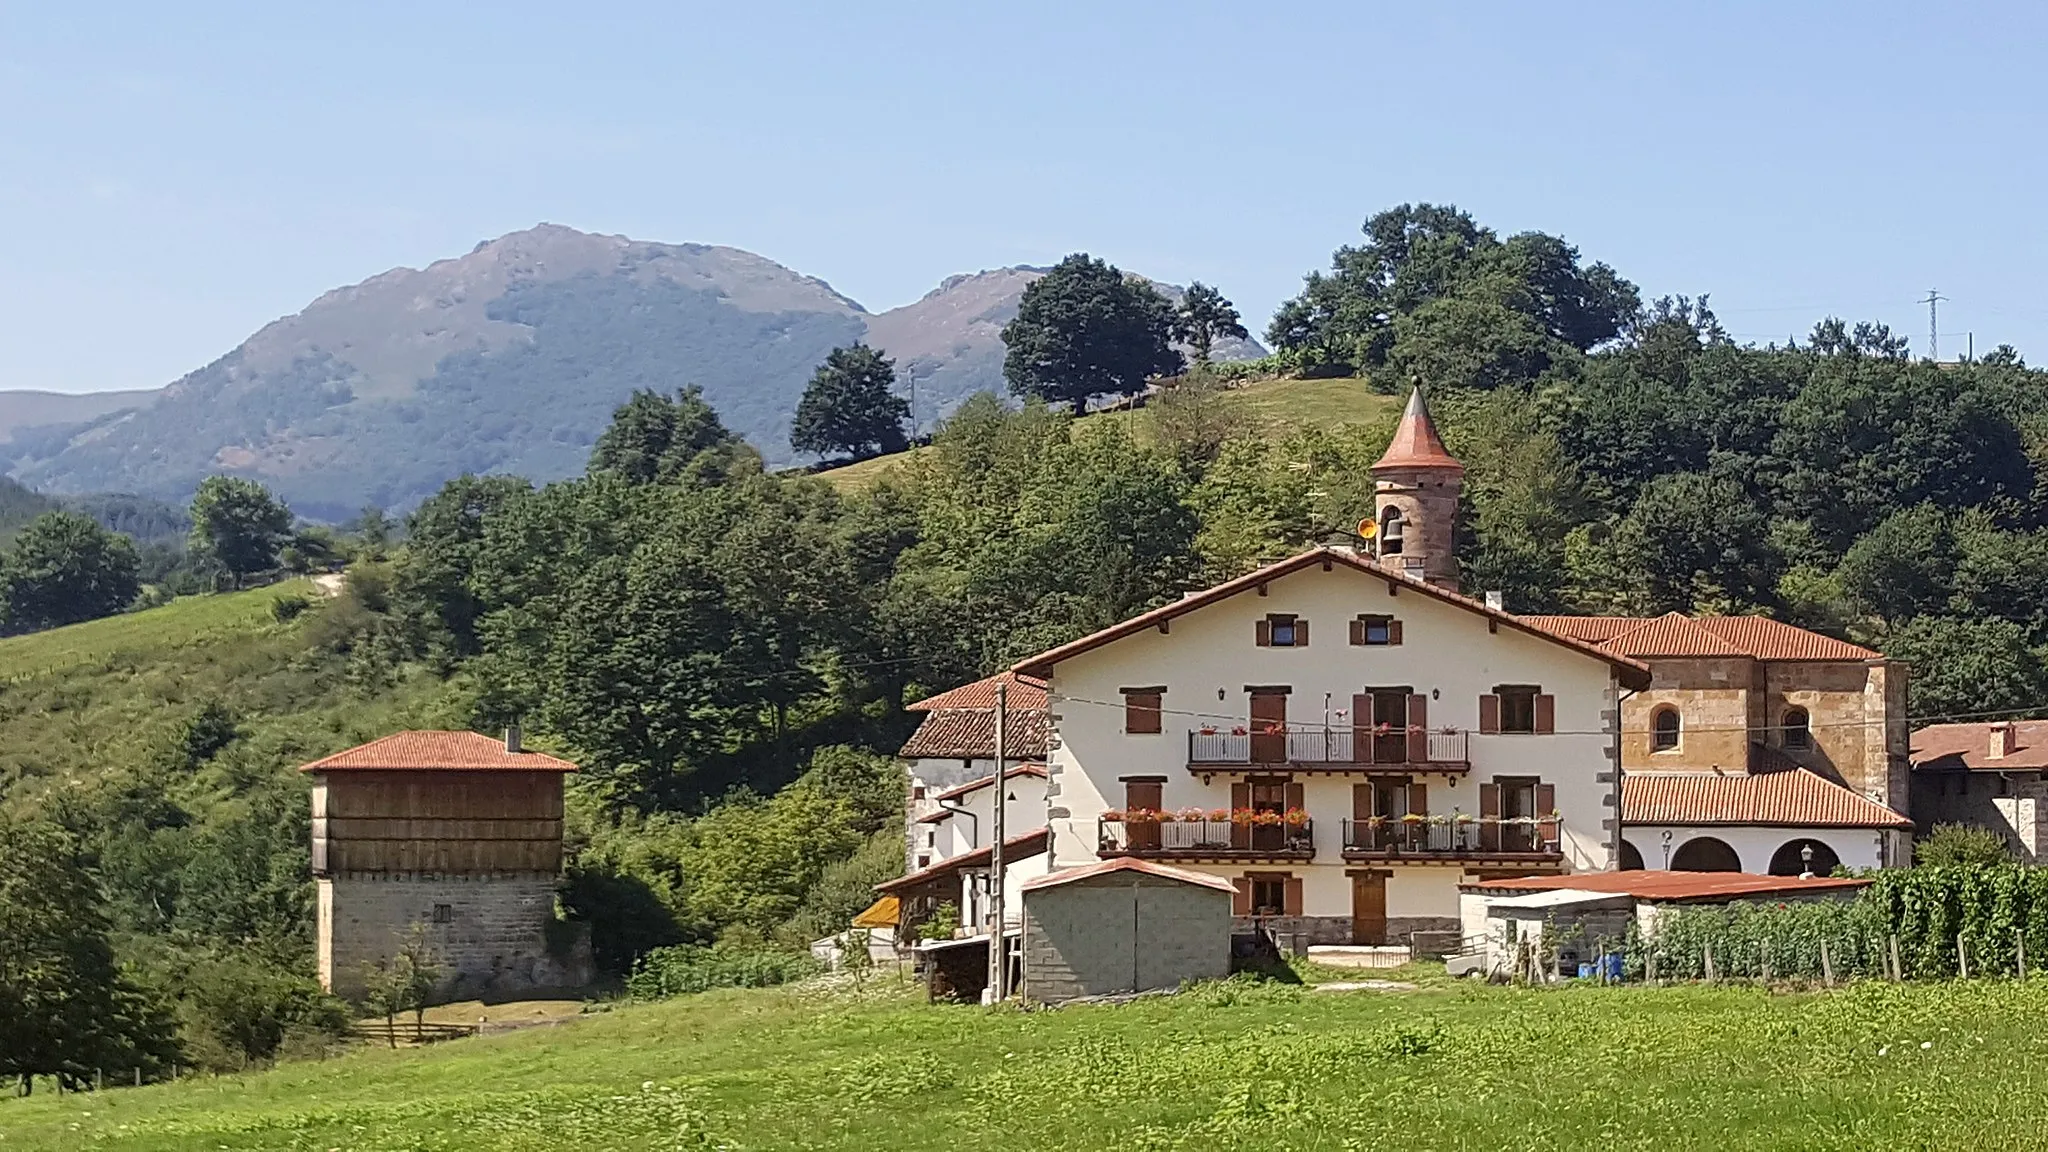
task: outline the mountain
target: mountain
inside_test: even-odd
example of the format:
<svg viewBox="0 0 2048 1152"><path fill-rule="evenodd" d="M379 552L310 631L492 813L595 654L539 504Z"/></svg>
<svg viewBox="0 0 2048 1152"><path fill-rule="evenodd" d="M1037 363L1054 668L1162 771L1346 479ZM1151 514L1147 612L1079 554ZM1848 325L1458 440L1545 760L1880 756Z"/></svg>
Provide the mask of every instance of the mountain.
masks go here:
<svg viewBox="0 0 2048 1152"><path fill-rule="evenodd" d="M545 224L480 244L468 254L420 269L400 268L321 296L300 312L266 326L225 356L166 387L144 408L110 400L0 448L0 466L47 493L120 491L179 501L207 474L227 472L263 479L307 516L341 519L369 503L404 509L461 472L511 472L546 481L579 472L613 409L636 388L672 389L697 383L725 421L778 465L795 461L785 436L803 385L830 348L865 339L897 358L899 373L916 382L919 425L925 428L976 390L1002 388L1000 330L1041 268L1010 268L952 277L917 302L876 315L819 280L737 248L638 241ZM1259 354L1248 342L1236 354Z"/></svg>
<svg viewBox="0 0 2048 1152"><path fill-rule="evenodd" d="M0 446L4 446L16 438L16 432L27 433L53 426L70 425L91 421L118 410L147 405L162 393L159 389L68 394L33 390L0 390Z"/></svg>

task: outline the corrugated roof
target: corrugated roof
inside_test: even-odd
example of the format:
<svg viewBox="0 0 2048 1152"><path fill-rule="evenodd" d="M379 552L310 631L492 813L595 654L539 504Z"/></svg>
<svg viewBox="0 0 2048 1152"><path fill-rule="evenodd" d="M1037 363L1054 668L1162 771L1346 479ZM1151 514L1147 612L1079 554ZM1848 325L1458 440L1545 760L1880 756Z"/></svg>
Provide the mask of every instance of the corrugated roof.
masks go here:
<svg viewBox="0 0 2048 1152"><path fill-rule="evenodd" d="M1911 734L1910 759L1915 770L2027 771L2048 769L2048 721L2013 721L2014 747L2005 756L1994 758L1989 755L1990 734L1996 724L1990 722L1929 725Z"/></svg>
<svg viewBox="0 0 2048 1152"><path fill-rule="evenodd" d="M1463 464L1447 452L1428 411L1421 388L1417 386L1412 391L1388 448L1372 466L1372 471L1424 468L1463 474Z"/></svg>
<svg viewBox="0 0 2048 1152"><path fill-rule="evenodd" d="M875 886L876 891L886 893L900 892L906 888L970 868L985 867L990 863L991 847L982 847L935 863L927 867ZM1007 839L1005 843L1006 864L1033 857L1046 851L1049 843L1049 829L1040 828L1029 833Z"/></svg>
<svg viewBox="0 0 2048 1152"><path fill-rule="evenodd" d="M1009 670L995 675L941 692L906 706L906 710L927 712L948 709L993 709L995 705L995 687L999 682L1009 685L1007 705L1011 710L1047 708L1047 685L1041 677L1021 676Z"/></svg>
<svg viewBox="0 0 2048 1152"><path fill-rule="evenodd" d="M1121 857L1054 872L1025 881L1019 888L1023 891L1034 891L1116 872L1133 872L1216 889L1227 893L1235 891L1232 882L1221 877L1131 857Z"/></svg>
<svg viewBox="0 0 2048 1152"><path fill-rule="evenodd" d="M1871 882L1861 878L1779 876L1742 873L1633 870L1610 872L1584 872L1553 876L1516 878L1461 885L1461 890L1476 892L1523 892L1559 889L1626 894L1641 900L1711 900L1755 896L1759 897L1862 888Z"/></svg>
<svg viewBox="0 0 2048 1152"><path fill-rule="evenodd" d="M1623 779L1622 818L1624 825L1720 825L1870 828L1910 827L1911 821L1888 808L1802 767L1789 771L1758 773L1664 773L1626 772Z"/></svg>
<svg viewBox="0 0 2048 1152"><path fill-rule="evenodd" d="M433 770L486 771L539 771L576 772L574 763L534 751L507 752L503 740L467 731L408 731L389 735L301 766L303 772L370 770L410 771Z"/></svg>
<svg viewBox="0 0 2048 1152"><path fill-rule="evenodd" d="M1521 618L1533 624L1638 658L1736 655L1767 660L1863 661L1883 658L1879 652L1771 618L1759 616L1713 616L1689 617L1676 612L1653 618L1596 616L1530 615Z"/></svg>
<svg viewBox="0 0 2048 1152"><path fill-rule="evenodd" d="M1019 662L1015 670L1027 675L1049 675L1054 665L1104 645L1314 565L1343 566L1387 581L1396 587L1451 604L1517 630L1594 657L1620 670L1622 683L1638 690L1649 686L1649 667L1638 661L1521 617L1488 607L1485 603L1419 580L1412 579L1348 549L1320 546L1189 596Z"/></svg>
<svg viewBox="0 0 2048 1152"><path fill-rule="evenodd" d="M911 759L992 759L995 754L995 715L992 709L948 709L930 712L899 752L899 756ZM1007 717L1006 758L1042 758L1045 754L1049 715L1047 709L1010 710Z"/></svg>

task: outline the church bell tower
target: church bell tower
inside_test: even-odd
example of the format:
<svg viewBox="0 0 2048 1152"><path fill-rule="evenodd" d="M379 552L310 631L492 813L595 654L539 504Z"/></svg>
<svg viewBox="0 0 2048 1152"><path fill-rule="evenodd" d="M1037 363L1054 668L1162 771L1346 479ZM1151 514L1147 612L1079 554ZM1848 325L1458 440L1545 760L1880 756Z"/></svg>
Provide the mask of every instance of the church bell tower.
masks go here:
<svg viewBox="0 0 2048 1152"><path fill-rule="evenodd" d="M1435 428L1419 384L1412 391L1390 445L1371 469L1375 479L1375 512L1378 556L1382 565L1451 591L1460 590L1459 570L1455 554L1455 526L1464 466L1449 454Z"/></svg>

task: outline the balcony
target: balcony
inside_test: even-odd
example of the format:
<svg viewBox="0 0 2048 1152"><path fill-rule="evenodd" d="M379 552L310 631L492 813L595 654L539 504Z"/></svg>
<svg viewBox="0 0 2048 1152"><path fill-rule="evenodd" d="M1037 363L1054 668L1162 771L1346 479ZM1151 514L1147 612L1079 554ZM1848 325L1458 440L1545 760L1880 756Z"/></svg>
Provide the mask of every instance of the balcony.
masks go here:
<svg viewBox="0 0 2048 1152"><path fill-rule="evenodd" d="M1560 841L1561 819L1554 817L1493 819L1462 818L1415 820L1393 817L1343 820L1342 855L1348 861L1384 861L1428 859L1491 860L1520 863L1554 863L1563 860Z"/></svg>
<svg viewBox="0 0 2048 1152"><path fill-rule="evenodd" d="M1240 811L1224 815L1221 809L1204 818L1184 819L1162 812L1159 819L1132 820L1121 816L1105 816L1098 821L1098 856L1105 858L1128 856L1189 862L1305 862L1315 857L1313 822L1297 809L1289 813Z"/></svg>
<svg viewBox="0 0 2048 1152"><path fill-rule="evenodd" d="M1191 771L1204 774L1253 767L1270 767L1303 772L1457 773L1470 771L1466 731L1454 729L1404 729L1360 730L1347 727L1289 727L1270 732L1239 728L1192 730L1188 733L1188 764Z"/></svg>

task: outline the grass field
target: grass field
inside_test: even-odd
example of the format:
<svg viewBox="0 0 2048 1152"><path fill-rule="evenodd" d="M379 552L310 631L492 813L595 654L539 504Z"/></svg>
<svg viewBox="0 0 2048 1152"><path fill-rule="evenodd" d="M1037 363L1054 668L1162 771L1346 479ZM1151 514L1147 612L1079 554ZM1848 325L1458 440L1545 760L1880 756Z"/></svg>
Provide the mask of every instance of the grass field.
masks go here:
<svg viewBox="0 0 2048 1152"><path fill-rule="evenodd" d="M1081 1006L1042 1012L925 1006L901 989L857 995L818 987L723 992L603 1013L565 1025L414 1050L373 1050L248 1076L75 1096L0 1101L0 1149L233 1149L964 1149L1758 1149L2039 1148L2048 1142L2048 1041L2037 1023L2048 1010L2048 982L1861 986L1834 993L1791 995L1750 987L1649 989L1432 987L1413 992L1316 993L1291 986L1217 986L1119 1007Z"/></svg>
<svg viewBox="0 0 2048 1152"><path fill-rule="evenodd" d="M1225 392L1225 402L1241 411L1247 425L1270 434L1282 434L1290 428L1312 425L1331 429L1345 424L1385 422L1390 426L1401 397L1373 392L1363 378L1350 377L1321 379L1276 379L1248 384ZM857 487L871 482L887 469L915 455L915 451L879 457L819 474L840 488ZM1149 409L1098 412L1083 418L1083 424L1118 422L1126 424L1141 443L1150 441L1152 425Z"/></svg>

